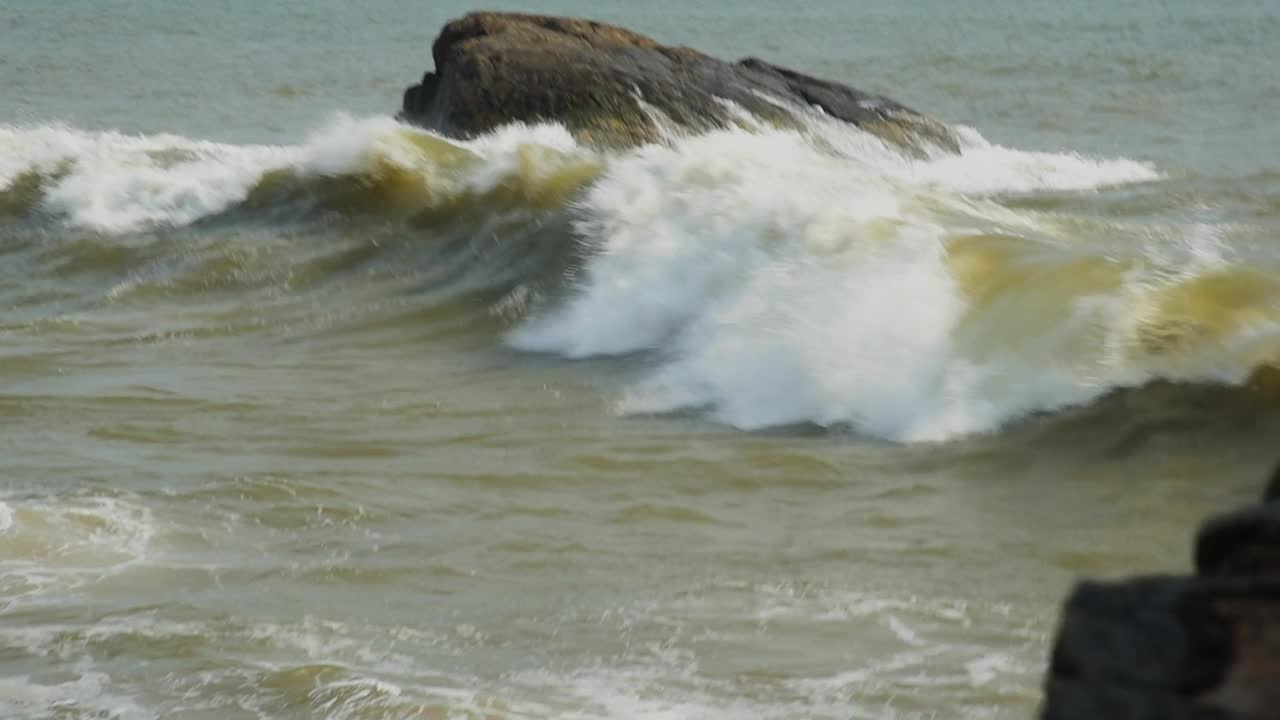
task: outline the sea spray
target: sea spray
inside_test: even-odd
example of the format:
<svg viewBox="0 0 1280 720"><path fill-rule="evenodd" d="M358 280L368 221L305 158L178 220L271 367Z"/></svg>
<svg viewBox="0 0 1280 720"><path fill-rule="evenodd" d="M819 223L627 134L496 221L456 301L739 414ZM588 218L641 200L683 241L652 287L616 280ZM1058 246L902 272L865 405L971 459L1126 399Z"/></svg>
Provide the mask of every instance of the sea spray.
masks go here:
<svg viewBox="0 0 1280 720"><path fill-rule="evenodd" d="M466 196L479 196L510 185L551 183L551 188L525 187L515 195L560 199L593 176L596 166L593 152L580 148L563 128L555 125L508 127L472 142L453 141L382 118L355 119L339 115L298 145L280 146L222 144L165 134L135 136L112 132L89 132L58 125L27 127L0 126L0 193L22 192L34 197L38 210L67 225L117 234L158 226L182 226L217 215L278 184L283 176L301 187L290 198L303 194L321 202L336 189L315 184L327 179L347 182L342 197L368 190L366 206L383 209L387 196L398 195L406 215ZM39 193L28 191L32 175L38 178Z"/></svg>
<svg viewBox="0 0 1280 720"><path fill-rule="evenodd" d="M962 153L909 154L853 128L817 116L804 130L727 129L606 154L582 147L559 125L512 126L466 142L448 139L383 118L337 118L295 146L224 145L172 135L134 136L62 127L0 128L0 193L49 222L128 241L129 234L154 227L192 227L172 241L198 249L206 260L153 265L149 272L131 271L120 287L190 292L243 285L210 280L219 267L218 236L202 236L199 223L222 216L263 226L295 218L368 224L379 233L417 237L423 252L401 257L423 263L433 295L446 299L472 286L516 292L493 310L514 325L506 339L514 348L575 358L647 352L656 364L646 377L614 390L619 409L630 414L697 410L742 429L812 422L904 442L943 440L993 430L1029 414L1090 402L1113 390L1158 380L1242 384L1280 353L1279 291L1268 273L1249 272L1228 252L1230 228L1198 225L1158 226L1013 207L1003 198L1042 192L1075 193L1162 178L1145 162L1003 148L961 127ZM277 260L263 282L341 271L378 250L355 246L312 268L314 250ZM97 238L59 250L60 267L82 266L68 252L98 263ZM234 248L236 269L262 263L243 237ZM568 295L533 298L557 276L567 278Z"/></svg>
<svg viewBox="0 0 1280 720"><path fill-rule="evenodd" d="M718 132L646 148L617 159L579 204L578 231L590 257L573 295L560 307L530 319L508 337L514 347L575 358L653 351L659 364L647 378L623 390L618 408L626 414L700 410L745 430L801 423L850 427L858 432L901 442L937 441L994 430L1024 415L1090 402L1110 391L1159 379L1239 383L1273 354L1280 318L1257 308L1280 291L1267 281L1249 299L1212 292L1190 301L1212 308L1194 319L1147 292L1149 278L1198 279L1219 241L1177 228L1127 228L1081 217L1068 224L1051 215L1011 209L996 201L1004 194L1083 191L1161 178L1149 164L1002 148L966 129L963 153L909 157L856 130L818 122L807 132ZM1109 235L1135 238L1133 252L1101 254L1076 232L1092 223ZM1163 333L1190 339L1157 353L1144 338ZM1248 357L1220 357L1232 347L1248 345ZM1196 338L1211 338L1211 347L1195 346ZM1146 308L1137 320L1130 307Z"/></svg>

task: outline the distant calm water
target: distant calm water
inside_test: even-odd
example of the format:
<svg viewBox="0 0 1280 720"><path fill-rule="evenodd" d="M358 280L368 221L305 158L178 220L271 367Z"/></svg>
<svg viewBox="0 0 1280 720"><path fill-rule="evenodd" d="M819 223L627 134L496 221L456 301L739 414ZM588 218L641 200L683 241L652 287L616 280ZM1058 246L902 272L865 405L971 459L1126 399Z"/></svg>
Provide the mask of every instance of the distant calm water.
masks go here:
<svg viewBox="0 0 1280 720"><path fill-rule="evenodd" d="M804 132L732 130L617 154L581 147L558 126L514 127L462 144L394 124L402 90L430 67L430 43L445 20L477 7L463 2L276 3L6 0L0 7L0 643L0 716L30 718L1030 718L1059 601L1075 577L1186 569L1193 526L1205 515L1254 497L1280 446L1280 5L1269 1L886 3L559 2L489 7L591 16L729 58L754 55L890 96L956 126L965 151L916 159L816 116Z"/></svg>

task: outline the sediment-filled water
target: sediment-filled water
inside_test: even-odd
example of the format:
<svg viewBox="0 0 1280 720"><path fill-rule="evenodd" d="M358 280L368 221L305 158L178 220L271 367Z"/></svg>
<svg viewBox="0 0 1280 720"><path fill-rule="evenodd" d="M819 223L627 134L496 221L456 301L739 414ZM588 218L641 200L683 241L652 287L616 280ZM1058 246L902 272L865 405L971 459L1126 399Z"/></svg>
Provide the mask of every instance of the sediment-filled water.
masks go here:
<svg viewBox="0 0 1280 720"><path fill-rule="evenodd" d="M950 124L962 150L906 151L816 115L800 130L751 125L613 152L581 145L559 125L513 126L464 142L394 122L401 90L428 68L435 30L470 3L185 4L139 0L70 4L16 0L0 17L0 566L0 716L29 718L1030 718L1059 602L1076 577L1184 570L1199 518L1254 497L1280 451L1280 54L1280 10L1267 3L943 3L602 5L567 2L509 8L591 16L726 57L754 55L890 96Z"/></svg>

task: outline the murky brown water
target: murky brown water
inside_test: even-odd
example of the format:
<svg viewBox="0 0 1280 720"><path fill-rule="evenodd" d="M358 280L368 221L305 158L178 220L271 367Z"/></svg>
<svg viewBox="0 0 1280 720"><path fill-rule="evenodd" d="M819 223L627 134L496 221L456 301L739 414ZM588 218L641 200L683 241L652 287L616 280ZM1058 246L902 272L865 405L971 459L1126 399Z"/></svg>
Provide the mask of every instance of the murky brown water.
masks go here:
<svg viewBox="0 0 1280 720"><path fill-rule="evenodd" d="M816 120L810 134L731 132L605 157L544 126L454 145L376 118L422 70L431 33L463 5L236 9L133 2L58 5L19 1L5 20L21 52L0 57L0 94L13 99L0 130L0 715L39 718L1024 718L1032 715L1057 605L1075 577L1185 570L1198 520L1255 496L1280 450L1272 365L1279 355L1280 175L1265 151L1275 137L1275 12L1260 4L1205 16L1199 7L1083 12L938 8L950 21L922 23L913 10L676 6L591 9L596 16L727 55L755 53L886 92L972 130L961 158L912 159Z"/></svg>

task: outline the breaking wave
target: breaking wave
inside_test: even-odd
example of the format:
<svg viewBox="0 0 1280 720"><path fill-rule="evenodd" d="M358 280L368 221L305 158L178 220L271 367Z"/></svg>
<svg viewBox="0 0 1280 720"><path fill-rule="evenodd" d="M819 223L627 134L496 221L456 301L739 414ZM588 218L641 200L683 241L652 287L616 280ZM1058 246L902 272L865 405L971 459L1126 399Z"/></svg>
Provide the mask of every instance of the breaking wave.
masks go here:
<svg viewBox="0 0 1280 720"><path fill-rule="evenodd" d="M388 225L426 245L446 236L530 243L530 227L553 227L574 251L520 270L512 284L553 278L567 289L563 298L519 312L505 340L516 349L575 358L643 353L656 364L646 378L619 390L619 410L630 413L703 412L733 426L750 429L801 423L837 427L900 442L935 441L996 430L1017 417L1090 403L1116 390L1159 381L1231 385L1264 384L1280 352L1280 285L1266 263L1237 246L1230 227L1209 224L1157 225L1101 216L1036 211L1009 200L1044 193L1104 194L1115 187L1160 181L1160 173L1146 162L1004 148L960 127L962 150L919 157L852 128L818 118L804 131L735 128L612 153L581 146L559 125L513 126L471 141L451 140L384 119L338 119L297 146L224 145L170 135L133 136L60 127L0 128L0 219L68 228L110 239L165 228L312 221Z"/></svg>
<svg viewBox="0 0 1280 720"><path fill-rule="evenodd" d="M422 213L460 211L467 204L498 204L560 205L598 170L598 161L592 153L578 147L568 132L556 126L510 128L471 143L459 143L414 130L383 118L357 120L341 116L298 146L229 145L171 135L129 136L114 132L91 133L60 126L28 128L0 127L0 207L10 215L39 214L65 225L116 234L156 227L183 226L239 209L259 213L270 219L322 211L411 218Z"/></svg>

